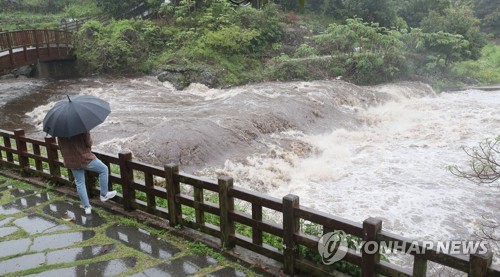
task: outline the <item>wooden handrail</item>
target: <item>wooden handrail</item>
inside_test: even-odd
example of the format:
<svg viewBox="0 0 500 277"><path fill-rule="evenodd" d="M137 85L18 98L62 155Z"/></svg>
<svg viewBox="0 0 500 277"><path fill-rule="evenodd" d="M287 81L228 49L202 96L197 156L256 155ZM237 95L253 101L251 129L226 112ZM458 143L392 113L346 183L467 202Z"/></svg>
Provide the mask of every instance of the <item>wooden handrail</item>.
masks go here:
<svg viewBox="0 0 500 277"><path fill-rule="evenodd" d="M110 187L123 192L112 200L122 204L125 210L138 209L157 216L168 219L171 226L182 226L195 229L220 239L222 248L242 247L282 263L286 274L305 273L320 276L336 275L332 266L315 263L311 257L301 255L299 248L309 249L310 253L317 253L317 245L321 235L332 230L339 230L368 242L384 243L393 242L402 244L401 251L414 256L413 269L403 268L380 259L380 253L369 253L363 248L360 253L353 249L348 249L344 261L359 266L365 276L375 276L379 274L390 276L426 276L428 260L466 273L470 276L500 276L500 270L497 266L491 265L492 253L471 253L471 255L454 255L440 252L434 248L416 247L417 252L408 251L413 245L410 239L382 230L382 221L370 217L361 224L299 205L299 196L287 195L281 200L256 192L234 186L232 178L222 176L216 181L179 172L178 166L174 164L166 165L162 168L133 160L132 153L122 152L118 156L106 153L94 152L110 169ZM61 173L66 171L55 139L47 138L43 141L26 137L23 130L8 131L0 130L0 166L14 168L25 174L39 175L61 184L72 185L71 177ZM304 220L322 227L322 232L314 234L304 234L299 223ZM263 218L263 208L269 209L283 219L281 223L272 222ZM284 245L269 245L263 238L264 232L282 241ZM239 200L248 203L253 207L249 210L238 210ZM94 184L88 186L91 195L98 195L99 188ZM249 228L251 233L238 231L237 225ZM188 217L186 212L190 209L194 211L194 217ZM142 175L144 179L138 179L137 175ZM216 218L209 221L208 217ZM215 200L209 200L215 195Z"/></svg>

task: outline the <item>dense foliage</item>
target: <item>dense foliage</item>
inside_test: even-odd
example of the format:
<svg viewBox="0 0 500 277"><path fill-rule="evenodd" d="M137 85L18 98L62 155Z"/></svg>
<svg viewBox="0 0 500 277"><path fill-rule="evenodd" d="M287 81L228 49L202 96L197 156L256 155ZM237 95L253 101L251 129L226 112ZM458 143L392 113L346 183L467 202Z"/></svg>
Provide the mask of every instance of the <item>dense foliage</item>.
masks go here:
<svg viewBox="0 0 500 277"><path fill-rule="evenodd" d="M110 24L106 25L96 21L89 21L85 25L75 36L75 47L80 66L86 73L114 73L118 72L125 73L134 73L140 71L147 72L148 70L146 61L150 53L156 49L158 40L161 40L162 35L159 28L148 21L123 20L121 21L114 21Z"/></svg>
<svg viewBox="0 0 500 277"><path fill-rule="evenodd" d="M487 53L482 50L488 38L481 30L490 30L494 35L498 28L498 4L491 0L375 0L361 0L251 1L251 6L242 7L233 5L227 0L174 0L169 3L161 0L149 0L144 2L156 15L149 21L118 18L132 18L130 12L144 1L134 0L50 0L1 1L4 14L1 21L15 22L5 28L18 28L23 24L18 18L30 18L25 26L56 27L60 20L91 19L103 14L112 21L89 21L74 37L80 68L87 73L150 73L163 68L187 68L201 72L208 71L216 75L220 86L268 80L308 80L341 77L359 84L372 84L404 78L416 78L430 82L446 80L488 83L495 78L496 63L491 70L482 62L477 60ZM36 15L41 10L45 15ZM481 69L477 73L471 69Z"/></svg>

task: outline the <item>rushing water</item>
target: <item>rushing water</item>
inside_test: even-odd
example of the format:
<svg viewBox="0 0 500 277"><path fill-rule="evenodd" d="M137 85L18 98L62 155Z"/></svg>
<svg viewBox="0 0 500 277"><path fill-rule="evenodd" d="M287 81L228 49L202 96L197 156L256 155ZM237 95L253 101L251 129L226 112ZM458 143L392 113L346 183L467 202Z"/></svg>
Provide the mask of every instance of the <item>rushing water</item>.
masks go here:
<svg viewBox="0 0 500 277"><path fill-rule="evenodd" d="M132 79L84 79L48 82L28 80L5 80L0 82L0 128L10 130L21 126L32 136L42 138L41 120L51 106L66 95L87 94L98 96L109 101L113 110L106 122L92 130L97 149L115 154L123 150L131 150L139 160L159 165L175 161L184 169L213 178L223 173L234 177L236 184L280 198L289 193L298 194L302 205L360 222L369 217L382 217L384 229L415 239L445 240L474 238L485 219L500 223L499 185L478 185L452 175L446 167L453 165L466 166L467 158L461 147L472 147L485 138L494 138L500 134L500 91L485 91L471 90L436 94L426 85L415 83L394 84L367 88L359 87L340 81L325 81L257 84L222 90L193 85L184 91L177 91L168 84L159 83L153 78Z"/></svg>

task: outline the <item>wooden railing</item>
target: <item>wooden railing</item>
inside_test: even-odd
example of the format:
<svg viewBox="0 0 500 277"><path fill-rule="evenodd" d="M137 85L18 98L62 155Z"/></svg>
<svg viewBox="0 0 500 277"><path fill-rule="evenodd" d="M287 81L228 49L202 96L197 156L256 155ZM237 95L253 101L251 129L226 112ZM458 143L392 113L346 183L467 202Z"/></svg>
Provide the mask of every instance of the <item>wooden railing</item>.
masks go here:
<svg viewBox="0 0 500 277"><path fill-rule="evenodd" d="M413 268L405 268L380 260L380 254L349 250L343 260L361 268L363 276L374 276L378 274L388 276L426 276L428 262L432 262L467 273L470 276L500 276L500 269L492 264L492 252L463 255L452 255L440 252L433 248L424 248L418 245L418 255L408 249L415 246L410 239L382 230L382 220L368 217L362 224L301 206L297 195L289 195L279 199L232 185L234 180L229 177L221 177L216 181L194 176L180 172L176 164L168 164L163 167L154 166L134 160L130 152L122 152L118 156L98 152L94 152L110 169L110 186L122 192L113 200L122 205L125 210L138 209L168 220L171 227L182 226L195 229L219 239L222 248L242 247L282 263L285 273L292 275L302 273L317 276L334 276L334 267L316 263L305 255L301 255L305 249L312 253L316 253L321 234L334 230L342 230L367 242L383 242L404 245L404 253L410 252L414 257ZM64 167L56 140L48 137L43 141L26 137L23 129L12 132L0 130L0 165L20 170L24 173L40 175L58 183L71 185L69 171ZM321 227L319 234L306 234L301 226L304 220ZM87 188L90 195L98 195L98 188L91 178L87 178ZM270 246L264 238L270 235L282 242L282 247ZM277 223L264 219L267 213L278 214L282 221ZM245 226L252 232L239 232L241 226ZM237 209L244 206L249 206L248 210ZM188 217L187 211L195 211Z"/></svg>
<svg viewBox="0 0 500 277"><path fill-rule="evenodd" d="M24 65L28 65L36 63L40 61L68 59L74 58L71 52L72 46L72 37L70 32L59 30L17 30L15 31L0 31L0 73L17 68Z"/></svg>

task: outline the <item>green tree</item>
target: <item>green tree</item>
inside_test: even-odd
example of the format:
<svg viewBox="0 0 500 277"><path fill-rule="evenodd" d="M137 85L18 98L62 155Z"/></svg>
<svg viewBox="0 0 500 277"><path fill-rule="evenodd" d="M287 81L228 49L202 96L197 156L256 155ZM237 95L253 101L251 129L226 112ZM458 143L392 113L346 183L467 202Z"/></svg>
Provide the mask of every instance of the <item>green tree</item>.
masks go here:
<svg viewBox="0 0 500 277"><path fill-rule="evenodd" d="M333 0L329 1L324 1L321 5L321 10L322 14L335 18L338 22L342 21L342 22L346 19L350 17L352 17L352 12L351 14L347 8L346 8L344 4L344 0Z"/></svg>
<svg viewBox="0 0 500 277"><path fill-rule="evenodd" d="M376 23L368 23L364 22L359 18L347 20L345 25L335 24L331 24L324 33L315 37L320 49L321 54L329 54L343 61L348 74L359 84L367 84L378 83L390 80L400 74L404 67L404 54L403 56L404 45L400 39L400 32L381 27Z"/></svg>
<svg viewBox="0 0 500 277"><path fill-rule="evenodd" d="M402 40L405 44L407 55L407 59L410 69L414 70L416 74L438 76L447 71L454 62L465 60L468 55L469 42L460 35L453 34L442 32L426 33L419 29L412 29L411 32L402 35Z"/></svg>
<svg viewBox="0 0 500 277"><path fill-rule="evenodd" d="M477 17L481 19L481 28L486 32L493 33L496 37L500 37L500 6L497 0L477 0L475 7L475 13Z"/></svg>
<svg viewBox="0 0 500 277"><path fill-rule="evenodd" d="M362 18L366 22L376 22L385 27L391 27L396 19L396 8L394 0L342 0L341 3L337 1L331 4L324 4L323 8L332 12L335 14L342 13L344 18L351 18L355 17Z"/></svg>
<svg viewBox="0 0 500 277"><path fill-rule="evenodd" d="M303 10L306 2L305 0L297 0L293 1L281 0L276 0L272 1L268 0L227 0L230 2L237 5L247 5L251 4L253 8L261 8L268 4L273 3L281 5L284 9L285 10Z"/></svg>
<svg viewBox="0 0 500 277"><path fill-rule="evenodd" d="M265 51L274 43L280 41L282 34L282 27L280 22L281 18L281 14L276 5L270 4L259 10L248 7L236 11L236 16L237 24L249 30L256 30L260 34L252 40L251 45L255 56L260 56Z"/></svg>
<svg viewBox="0 0 500 277"><path fill-rule="evenodd" d="M428 16L423 19L421 25L422 30L427 33L439 32L443 32L460 35L469 42L468 53L464 58L477 59L480 57L482 48L487 44L487 36L479 30L479 26L480 20L474 16L474 14L471 8L466 6L462 6L457 8L450 8L445 10L441 13L431 11Z"/></svg>
<svg viewBox="0 0 500 277"><path fill-rule="evenodd" d="M450 0L401 0L403 1L398 1L397 14L403 18L407 23L411 27L419 27L422 20L424 18L432 11L436 12L439 14L446 9L450 7Z"/></svg>

